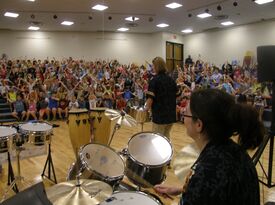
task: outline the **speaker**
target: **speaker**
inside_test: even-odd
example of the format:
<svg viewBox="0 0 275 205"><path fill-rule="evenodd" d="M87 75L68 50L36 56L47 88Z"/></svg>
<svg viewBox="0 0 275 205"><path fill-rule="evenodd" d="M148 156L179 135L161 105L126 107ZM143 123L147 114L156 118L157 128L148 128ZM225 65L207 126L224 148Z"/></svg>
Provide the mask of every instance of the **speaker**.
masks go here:
<svg viewBox="0 0 275 205"><path fill-rule="evenodd" d="M35 205L52 205L52 203L48 200L44 187L43 182L37 183L39 184L34 185L23 191L18 193L14 196L1 203L1 205Z"/></svg>
<svg viewBox="0 0 275 205"><path fill-rule="evenodd" d="M258 70L258 81L261 82L266 81L270 81L275 80L275 45L271 45L269 46L261 46L257 47L257 52Z"/></svg>

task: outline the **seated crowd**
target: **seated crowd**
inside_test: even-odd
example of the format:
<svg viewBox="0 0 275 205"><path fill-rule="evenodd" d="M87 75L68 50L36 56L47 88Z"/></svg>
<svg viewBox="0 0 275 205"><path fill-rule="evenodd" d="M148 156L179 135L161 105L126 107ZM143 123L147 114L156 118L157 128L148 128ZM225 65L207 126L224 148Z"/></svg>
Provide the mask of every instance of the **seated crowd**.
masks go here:
<svg viewBox="0 0 275 205"><path fill-rule="evenodd" d="M32 119L47 120L66 119L68 115L68 111L73 108L81 108L92 109L96 107L105 107L113 109L128 111L131 106L143 106L145 101L145 95L148 88L149 81L153 76L151 65L149 64L138 66L136 64L124 65L115 60L98 60L92 61L76 60L71 58L60 60L55 59L51 60L16 60L0 59L0 97L7 99L12 109L12 115L19 120L27 120ZM270 98L269 91L269 84L261 84L257 82L256 71L256 66L252 65L233 65L226 63L220 68L210 64L201 60L193 61L189 55L183 67L178 66L168 74L174 79L181 90L182 95L177 98L177 108L178 120L183 120L183 113L185 110L191 93L194 89L213 88L223 89L226 92L236 96L241 101L247 101L247 96L262 113L262 108L267 105L265 100Z"/></svg>

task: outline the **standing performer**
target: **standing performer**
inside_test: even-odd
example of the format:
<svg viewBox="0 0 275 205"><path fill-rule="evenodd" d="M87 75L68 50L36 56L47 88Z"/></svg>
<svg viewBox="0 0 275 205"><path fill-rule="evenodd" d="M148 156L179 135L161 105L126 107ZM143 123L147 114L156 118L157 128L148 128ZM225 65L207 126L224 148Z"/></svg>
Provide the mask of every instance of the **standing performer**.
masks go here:
<svg viewBox="0 0 275 205"><path fill-rule="evenodd" d="M147 93L146 92L147 99L145 107L147 110L151 109L152 111L153 131L164 135L169 138L170 136L170 131L174 122L176 122L176 96L178 91L177 86L175 82L172 78L167 75L167 70L165 61L161 57L157 57L153 59L153 69L156 75L153 78L149 83L149 87Z"/></svg>

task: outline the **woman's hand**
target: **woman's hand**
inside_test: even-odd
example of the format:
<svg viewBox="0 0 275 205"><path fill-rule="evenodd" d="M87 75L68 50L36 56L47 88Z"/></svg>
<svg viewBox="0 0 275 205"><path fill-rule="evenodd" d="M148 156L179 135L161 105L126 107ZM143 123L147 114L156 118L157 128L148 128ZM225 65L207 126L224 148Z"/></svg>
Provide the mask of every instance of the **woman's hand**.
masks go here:
<svg viewBox="0 0 275 205"><path fill-rule="evenodd" d="M165 198L169 197L166 195L173 195L175 196L181 194L183 190L182 191L182 187L172 187L164 185L155 185L154 188L155 191L159 194Z"/></svg>

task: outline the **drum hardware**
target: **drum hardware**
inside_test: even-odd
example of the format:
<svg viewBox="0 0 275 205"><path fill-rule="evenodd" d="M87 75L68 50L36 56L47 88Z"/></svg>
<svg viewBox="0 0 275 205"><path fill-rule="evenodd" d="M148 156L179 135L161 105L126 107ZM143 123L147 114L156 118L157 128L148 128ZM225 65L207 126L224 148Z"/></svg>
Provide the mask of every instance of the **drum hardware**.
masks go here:
<svg viewBox="0 0 275 205"><path fill-rule="evenodd" d="M86 121L88 120L84 119L82 120L83 124L86 124L88 122Z"/></svg>
<svg viewBox="0 0 275 205"><path fill-rule="evenodd" d="M41 177L45 177L47 178L54 183L57 184L57 181L55 172L52 158L51 153L51 144L49 141L48 148L48 154L47 159L44 166L43 171L41 175ZM47 166L48 164L48 175L45 174L45 173ZM51 171L53 174L53 180L51 177Z"/></svg>
<svg viewBox="0 0 275 205"><path fill-rule="evenodd" d="M129 115L127 114L122 110L123 111L118 111L110 109L107 109L105 112L105 114L111 121L116 120L116 123L113 130L111 137L108 143L108 145L109 147L113 139L115 133L121 126L122 125L128 126L129 127L136 126L136 120Z"/></svg>
<svg viewBox="0 0 275 205"><path fill-rule="evenodd" d="M72 205L79 204L83 205L87 204L92 205L97 205L107 199L112 195L113 191L111 186L101 181L93 180L74 180L66 182L65 182L55 185L47 190L47 195L49 199L53 204L54 205Z"/></svg>
<svg viewBox="0 0 275 205"><path fill-rule="evenodd" d="M9 186L8 187L5 191L2 198L1 202L3 202L6 198L9 191L13 190L17 193L19 192L18 185L18 183L23 183L21 182L26 180L21 176L20 159L20 154L22 150L23 152L24 148L22 147L17 147L16 145L16 155L17 171L17 176L15 176L13 181L10 184L8 183Z"/></svg>
<svg viewBox="0 0 275 205"><path fill-rule="evenodd" d="M8 162L8 181L7 185L9 186L15 179L14 173L12 165L9 151L7 152ZM15 184L12 189L13 189L14 192L17 193L19 192L17 185L18 184Z"/></svg>

